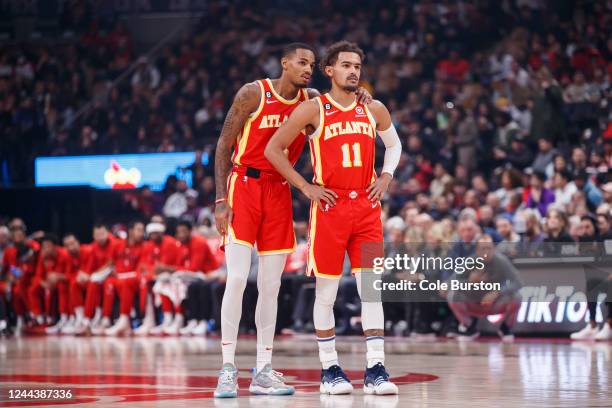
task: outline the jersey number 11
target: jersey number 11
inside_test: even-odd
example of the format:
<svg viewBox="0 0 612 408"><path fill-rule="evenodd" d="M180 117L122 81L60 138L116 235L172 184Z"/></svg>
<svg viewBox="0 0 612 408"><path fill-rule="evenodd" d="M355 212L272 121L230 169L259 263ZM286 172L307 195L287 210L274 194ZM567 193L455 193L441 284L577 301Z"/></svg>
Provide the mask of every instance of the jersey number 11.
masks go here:
<svg viewBox="0 0 612 408"><path fill-rule="evenodd" d="M356 142L356 143L352 144L353 155L354 157L352 161L350 155L350 148L348 143L342 144L341 148L343 157L342 166L346 168L351 167L361 167L362 165L361 155L360 148L360 143Z"/></svg>

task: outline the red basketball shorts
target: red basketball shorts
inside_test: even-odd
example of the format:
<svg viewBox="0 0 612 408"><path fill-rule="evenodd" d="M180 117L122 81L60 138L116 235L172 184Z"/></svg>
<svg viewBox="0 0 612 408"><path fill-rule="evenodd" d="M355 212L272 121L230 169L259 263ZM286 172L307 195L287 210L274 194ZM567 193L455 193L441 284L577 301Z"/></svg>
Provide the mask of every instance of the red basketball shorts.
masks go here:
<svg viewBox="0 0 612 408"><path fill-rule="evenodd" d="M228 181L228 203L233 211L233 217L228 230L229 237L224 237L223 245L230 239L234 242L252 247L256 245L259 255L294 252L295 247L295 238L293 224L292 202L290 186L280 175L263 172L253 175L243 167L234 167Z"/></svg>
<svg viewBox="0 0 612 408"><path fill-rule="evenodd" d="M331 207L325 205L322 209L313 201L310 212L309 237L307 274L322 277L339 278L342 274L344 259L347 252L350 260L352 273L358 272L363 269L372 269L374 257L384 257L382 222L381 217L381 207L379 202L371 202L368 198L368 193L364 190L343 190L333 189L338 195L335 206Z"/></svg>

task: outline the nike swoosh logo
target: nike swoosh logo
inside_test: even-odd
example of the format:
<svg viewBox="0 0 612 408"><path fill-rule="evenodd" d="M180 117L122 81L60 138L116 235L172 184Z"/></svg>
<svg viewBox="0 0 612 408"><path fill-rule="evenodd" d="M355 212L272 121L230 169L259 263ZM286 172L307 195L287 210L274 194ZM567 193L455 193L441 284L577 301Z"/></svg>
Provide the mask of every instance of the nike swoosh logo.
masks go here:
<svg viewBox="0 0 612 408"><path fill-rule="evenodd" d="M333 111L325 112L325 116L328 116L333 114L339 111L335 110Z"/></svg>
<svg viewBox="0 0 612 408"><path fill-rule="evenodd" d="M222 343L224 342L220 343L223 345L221 346L224 346L232 344L231 342L227 343Z"/></svg>
<svg viewBox="0 0 612 408"><path fill-rule="evenodd" d="M278 103L277 102L279 101L275 100L266 100L266 104Z"/></svg>
<svg viewBox="0 0 612 408"><path fill-rule="evenodd" d="M372 203L371 207L374 208L378 205L378 202L377 202L373 204Z"/></svg>

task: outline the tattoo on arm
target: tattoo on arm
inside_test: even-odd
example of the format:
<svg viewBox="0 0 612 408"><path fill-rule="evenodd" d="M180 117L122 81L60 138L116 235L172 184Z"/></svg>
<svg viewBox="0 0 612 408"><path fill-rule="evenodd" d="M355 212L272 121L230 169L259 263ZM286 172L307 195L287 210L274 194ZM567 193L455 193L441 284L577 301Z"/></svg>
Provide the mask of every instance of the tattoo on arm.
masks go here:
<svg viewBox="0 0 612 408"><path fill-rule="evenodd" d="M232 168L231 155L234 144L242 128L250 113L257 109L260 93L258 84L250 83L242 87L236 95L233 103L226 116L217 145L215 156L215 172L216 198L225 198L227 194L227 179Z"/></svg>

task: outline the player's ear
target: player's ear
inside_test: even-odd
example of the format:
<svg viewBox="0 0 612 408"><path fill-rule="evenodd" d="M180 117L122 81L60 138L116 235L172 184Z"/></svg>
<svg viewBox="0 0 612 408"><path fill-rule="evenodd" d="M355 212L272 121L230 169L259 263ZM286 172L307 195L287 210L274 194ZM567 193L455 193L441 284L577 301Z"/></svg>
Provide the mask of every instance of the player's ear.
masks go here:
<svg viewBox="0 0 612 408"><path fill-rule="evenodd" d="M333 67L331 65L327 65L325 68L325 73L328 77L332 77L333 75Z"/></svg>
<svg viewBox="0 0 612 408"><path fill-rule="evenodd" d="M286 70L287 68L288 61L287 57L282 57L281 60L281 65L283 70Z"/></svg>

